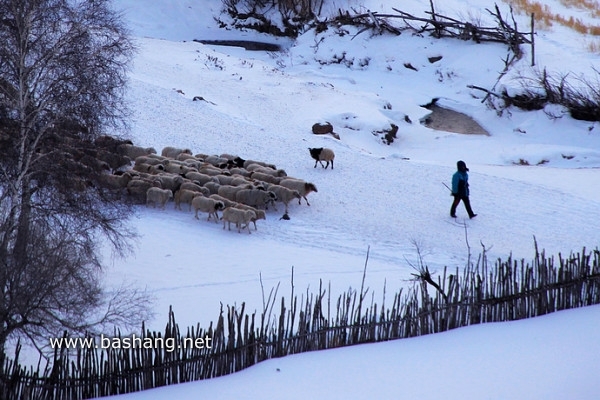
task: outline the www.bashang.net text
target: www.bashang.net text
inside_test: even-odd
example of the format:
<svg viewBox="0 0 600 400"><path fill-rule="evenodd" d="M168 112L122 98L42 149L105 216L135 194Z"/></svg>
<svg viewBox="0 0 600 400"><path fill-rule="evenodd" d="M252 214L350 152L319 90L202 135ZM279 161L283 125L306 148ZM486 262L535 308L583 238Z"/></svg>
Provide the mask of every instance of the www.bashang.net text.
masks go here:
<svg viewBox="0 0 600 400"><path fill-rule="evenodd" d="M197 349L212 348L212 339L210 336L191 338L181 338L177 344L175 338L147 337L142 337L134 335L127 337L113 337L102 335L98 337L72 338L63 337L61 338L50 338L50 344L51 348L89 349L93 348L100 349L106 349L110 348L117 349L164 349L168 352L184 348Z"/></svg>

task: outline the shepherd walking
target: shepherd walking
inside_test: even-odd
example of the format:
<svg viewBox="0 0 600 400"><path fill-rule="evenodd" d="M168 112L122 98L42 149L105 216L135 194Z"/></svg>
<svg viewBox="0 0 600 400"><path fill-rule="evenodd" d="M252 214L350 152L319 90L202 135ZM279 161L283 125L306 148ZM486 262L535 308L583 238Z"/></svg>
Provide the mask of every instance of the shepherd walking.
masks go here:
<svg viewBox="0 0 600 400"><path fill-rule="evenodd" d="M462 200L468 214L471 219L477 216L472 210L469 198L468 169L464 161L457 161L457 169L452 178L452 195L454 198L450 212L451 217L456 218L456 209L460 202Z"/></svg>

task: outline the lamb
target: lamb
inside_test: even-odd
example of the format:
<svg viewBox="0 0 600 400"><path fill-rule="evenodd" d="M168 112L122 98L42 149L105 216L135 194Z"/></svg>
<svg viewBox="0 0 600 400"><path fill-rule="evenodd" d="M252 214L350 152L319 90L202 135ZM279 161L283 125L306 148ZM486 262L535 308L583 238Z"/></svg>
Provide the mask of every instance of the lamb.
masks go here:
<svg viewBox="0 0 600 400"><path fill-rule="evenodd" d="M198 211L204 212L208 213L207 221L209 221L212 215L215 219L215 223L218 223L219 220L218 211L225 209L224 202L202 196L198 196L193 199L191 205L195 212L195 218L198 219Z"/></svg>
<svg viewBox="0 0 600 400"><path fill-rule="evenodd" d="M189 149L182 149L169 146L163 148L161 154L162 156L175 159L182 153L188 154L192 155L192 151Z"/></svg>
<svg viewBox="0 0 600 400"><path fill-rule="evenodd" d="M251 233L249 224L253 219L256 220L256 213L251 210L245 210L229 207L224 210L222 218L223 220L223 230L227 222L229 231L233 221L238 229L238 233L241 233L241 228L247 228L250 235Z"/></svg>
<svg viewBox="0 0 600 400"><path fill-rule="evenodd" d="M268 190L273 192L277 195L278 201L284 202L285 208L285 213L288 214L288 208L289 202L295 199L301 200L302 196L298 190L293 190L283 186L279 185L269 185Z"/></svg>
<svg viewBox="0 0 600 400"><path fill-rule="evenodd" d="M181 203L188 204L190 212L192 207L191 203L194 198L198 196L204 195L200 192L187 189L180 189L175 193L174 197L175 209L181 210Z"/></svg>
<svg viewBox="0 0 600 400"><path fill-rule="evenodd" d="M237 192L235 201L251 206L258 208L263 207L268 208L268 204L277 201L277 197L275 193L271 191L265 191L257 189L244 189Z"/></svg>
<svg viewBox="0 0 600 400"><path fill-rule="evenodd" d="M334 167L334 159L335 155L332 149L326 148L320 147L322 148L309 148L309 151L312 158L315 159L315 163L314 168L316 168L318 162L323 167L326 169L331 161L332 170ZM325 167L323 164L323 161L326 161Z"/></svg>
<svg viewBox="0 0 600 400"><path fill-rule="evenodd" d="M250 221L254 223L255 230L257 230L256 221L260 219L266 220L266 214L264 210L260 210L255 208L254 207L239 203L235 203L234 208L236 208L244 210L250 210L256 213L256 218L255 218Z"/></svg>
<svg viewBox="0 0 600 400"><path fill-rule="evenodd" d="M171 190L158 188L159 187L152 187L147 190L146 195L146 203L147 207L152 202L155 208L159 205L163 209L165 208L165 204L167 203L169 199L173 198L173 194Z"/></svg>
<svg viewBox="0 0 600 400"><path fill-rule="evenodd" d="M306 197L306 196L312 192L318 192L317 187L312 183L308 182L298 179L293 179L289 178L281 181L280 185L289 188L287 189L297 190L300 194L305 200L307 205L311 206L310 205ZM299 199L299 204L301 204L301 199Z"/></svg>

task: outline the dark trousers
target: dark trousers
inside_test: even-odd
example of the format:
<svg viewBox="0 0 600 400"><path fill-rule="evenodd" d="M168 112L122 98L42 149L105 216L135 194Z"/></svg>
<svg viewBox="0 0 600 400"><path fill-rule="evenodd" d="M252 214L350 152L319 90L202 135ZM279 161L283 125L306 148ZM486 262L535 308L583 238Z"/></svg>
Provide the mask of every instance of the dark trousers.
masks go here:
<svg viewBox="0 0 600 400"><path fill-rule="evenodd" d="M462 200L468 214L471 219L474 215L475 215L471 207L469 198L468 196L458 195L452 195L454 196L454 200L451 207L450 214L453 217L457 216L456 215L456 209L460 202Z"/></svg>

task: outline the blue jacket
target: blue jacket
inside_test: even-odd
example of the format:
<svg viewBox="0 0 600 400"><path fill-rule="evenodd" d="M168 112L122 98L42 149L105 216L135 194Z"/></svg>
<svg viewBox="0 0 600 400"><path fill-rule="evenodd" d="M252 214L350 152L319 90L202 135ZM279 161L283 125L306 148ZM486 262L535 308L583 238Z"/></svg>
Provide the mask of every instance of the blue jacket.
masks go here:
<svg viewBox="0 0 600 400"><path fill-rule="evenodd" d="M462 196L469 196L468 173L466 172L456 171L452 178L452 194Z"/></svg>

